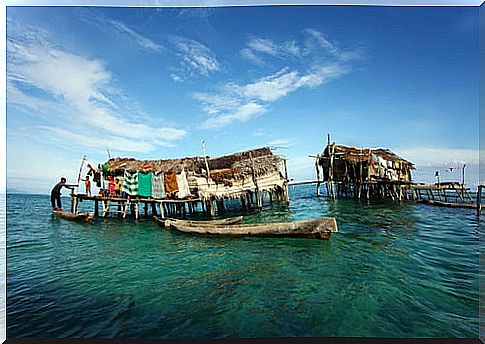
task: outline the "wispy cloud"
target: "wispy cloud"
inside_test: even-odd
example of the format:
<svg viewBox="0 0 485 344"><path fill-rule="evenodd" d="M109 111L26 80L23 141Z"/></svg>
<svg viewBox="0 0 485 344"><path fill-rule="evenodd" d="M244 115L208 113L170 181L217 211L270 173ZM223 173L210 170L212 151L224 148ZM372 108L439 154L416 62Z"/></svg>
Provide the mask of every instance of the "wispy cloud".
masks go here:
<svg viewBox="0 0 485 344"><path fill-rule="evenodd" d="M268 111L270 104L302 88L314 88L339 78L349 72L351 59L348 54L329 41L323 34L313 29L304 30L304 41L300 43L291 40L278 44L269 39L251 38L245 47L241 50L241 54L247 59L260 64L264 63L262 56L283 57L291 56L298 60L294 67L284 66L275 72L244 84L232 82L223 83L216 86L214 92L198 93L193 94L193 98L200 101L203 111L210 117L201 124L201 128L219 128L230 124L235 121L243 122L256 117Z"/></svg>
<svg viewBox="0 0 485 344"><path fill-rule="evenodd" d="M152 151L156 148L152 143L144 141L143 139L137 140L120 137L112 137L108 138L101 136L95 136L84 133L83 134L72 132L72 131L60 128L44 126L38 126L39 129L49 135L53 135L61 141L74 146L75 147L83 146L87 148L98 149L102 147L103 151L107 146L112 150L120 152L143 152Z"/></svg>
<svg viewBox="0 0 485 344"><path fill-rule="evenodd" d="M154 51L159 52L163 50L163 46L146 37L143 36L127 26L127 25L121 22L114 20L110 20L107 24L112 26L116 31L129 37L134 42L143 48Z"/></svg>
<svg viewBox="0 0 485 344"><path fill-rule="evenodd" d="M259 65L263 65L264 63L263 59L253 52L254 51L248 48L244 48L240 51L240 55L245 59L255 64Z"/></svg>
<svg viewBox="0 0 485 344"><path fill-rule="evenodd" d="M147 51L151 51L159 53L165 50L163 45L141 34L121 21L111 19L110 17L102 15L97 12L88 11L80 18L90 25L94 25L106 32L113 32L135 45Z"/></svg>
<svg viewBox="0 0 485 344"><path fill-rule="evenodd" d="M29 109L36 108L54 110L48 123L52 128L52 134L65 138L69 137L68 131L73 139L79 138L79 144L86 147L92 146L93 138L80 139L85 132L96 132L102 139L103 147L116 147L122 151L133 151L129 147L143 146L145 150L152 150L159 146L170 146L173 141L183 138L187 133L184 129L161 125L159 120L154 120L150 126L136 119L143 114L133 114L130 107L118 102L123 96L114 83L112 76L103 61L84 57L44 43L44 41L24 40L14 32L10 32L7 46L8 60L8 103ZM34 35L35 30L27 27L23 30L30 30L30 35ZM144 146L139 143L141 137L147 142ZM27 88L35 90L35 92L24 92ZM55 121L53 114L61 119ZM71 124L68 128L66 122ZM74 120L76 125L72 126Z"/></svg>
<svg viewBox="0 0 485 344"><path fill-rule="evenodd" d="M171 75L174 81L182 81L187 79L196 75L202 75L207 77L220 69L220 64L215 55L210 49L201 43L190 39L177 36L172 36L171 41L180 59L180 65L179 70Z"/></svg>
<svg viewBox="0 0 485 344"><path fill-rule="evenodd" d="M247 46L241 51L246 51L246 57L251 55L256 56L260 54L264 54L269 55L275 57L285 58L292 57L300 57L302 52L301 49L295 41L287 41L280 44L275 43L272 39L259 38L252 38L247 42Z"/></svg>
<svg viewBox="0 0 485 344"><path fill-rule="evenodd" d="M292 139L284 138L277 138L279 139L274 139L268 142L266 145L275 147L276 148L288 148L294 145L294 141Z"/></svg>
<svg viewBox="0 0 485 344"><path fill-rule="evenodd" d="M262 105L255 102L249 102L238 106L233 112L229 113L220 114L212 117L202 123L201 128L217 128L226 126L226 125L235 121L245 122L262 114L267 111Z"/></svg>
<svg viewBox="0 0 485 344"><path fill-rule="evenodd" d="M302 62L307 62L310 60L327 59L342 61L348 61L358 58L362 53L359 49L347 50L343 50L330 40L326 35L319 31L310 28L303 31L301 41L291 40L277 42L267 38L253 37L248 40L245 47L241 49L240 55L247 60L258 65L262 65L266 63L265 59L270 58L282 61L291 60Z"/></svg>

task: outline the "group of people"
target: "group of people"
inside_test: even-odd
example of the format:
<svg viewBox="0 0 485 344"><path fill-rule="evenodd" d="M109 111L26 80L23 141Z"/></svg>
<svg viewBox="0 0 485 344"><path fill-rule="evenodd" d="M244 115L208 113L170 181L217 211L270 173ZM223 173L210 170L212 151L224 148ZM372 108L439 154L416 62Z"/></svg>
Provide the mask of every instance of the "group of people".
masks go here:
<svg viewBox="0 0 485 344"><path fill-rule="evenodd" d="M122 195L122 183L120 179L109 175L108 180L109 181L108 188L107 190L101 188L99 191L98 196L104 197L109 196L116 196L121 197ZM85 184L86 189L86 193L91 196L90 185Z"/></svg>
<svg viewBox="0 0 485 344"><path fill-rule="evenodd" d="M58 210L62 209L61 196L61 189L64 187L70 189L71 193L77 185L67 184L67 179L64 177L62 177L59 183L56 184L51 191L51 204L53 210ZM100 188L98 195L102 197L111 196L122 196L122 181L118 178L112 177L114 176L109 176L108 179L109 185L107 190ZM80 178L85 184L85 192L87 196L92 196L91 187L91 181L88 174L84 179Z"/></svg>

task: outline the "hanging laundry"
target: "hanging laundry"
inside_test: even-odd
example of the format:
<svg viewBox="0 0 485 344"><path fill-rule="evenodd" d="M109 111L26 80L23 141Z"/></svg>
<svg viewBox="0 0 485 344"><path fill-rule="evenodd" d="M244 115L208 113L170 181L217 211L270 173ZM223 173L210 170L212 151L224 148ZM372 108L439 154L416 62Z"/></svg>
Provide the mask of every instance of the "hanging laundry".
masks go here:
<svg viewBox="0 0 485 344"><path fill-rule="evenodd" d="M126 170L125 169L124 177L124 181L122 187L122 192L124 192L129 195L137 195L138 189L138 172L130 172Z"/></svg>
<svg viewBox="0 0 485 344"><path fill-rule="evenodd" d="M138 190L137 194L140 196L147 197L151 197L152 195L152 176L153 174L151 172L147 173L143 173L139 172L138 175Z"/></svg>
<svg viewBox="0 0 485 344"><path fill-rule="evenodd" d="M97 187L101 187L101 173L99 172L94 172L93 182L95 182L97 186Z"/></svg>
<svg viewBox="0 0 485 344"><path fill-rule="evenodd" d="M157 172L159 173L154 172L152 178L152 197L156 198L160 198L160 199L165 197L164 176L163 172Z"/></svg>
<svg viewBox="0 0 485 344"><path fill-rule="evenodd" d="M177 174L177 182L179 190L178 193L178 198L185 198L191 195L185 171L184 169L180 174Z"/></svg>
<svg viewBox="0 0 485 344"><path fill-rule="evenodd" d="M178 191L178 189L177 176L175 172L166 172L164 176L164 185L166 193L170 195Z"/></svg>

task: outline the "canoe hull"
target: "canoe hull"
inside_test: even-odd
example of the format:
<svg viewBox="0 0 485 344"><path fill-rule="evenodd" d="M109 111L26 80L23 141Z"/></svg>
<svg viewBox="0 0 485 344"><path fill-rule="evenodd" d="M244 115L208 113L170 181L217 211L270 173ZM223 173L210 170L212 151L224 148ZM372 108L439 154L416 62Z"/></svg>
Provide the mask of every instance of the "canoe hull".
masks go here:
<svg viewBox="0 0 485 344"><path fill-rule="evenodd" d="M158 224L159 224L163 227L169 227L173 223L177 223L182 225L195 226L224 226L237 224L241 224L244 216L238 216L229 218L213 220L205 220L201 221L187 220L175 219L169 218L163 219L159 218L155 218Z"/></svg>
<svg viewBox="0 0 485 344"><path fill-rule="evenodd" d="M53 210L53 214L57 216L68 220L84 222L90 222L94 221L92 215L89 213L81 213L75 214L71 212L62 210Z"/></svg>
<svg viewBox="0 0 485 344"><path fill-rule="evenodd" d="M175 221L166 221L166 225L185 233L213 235L238 236L270 236L293 237L308 237L313 238L328 239L331 233L339 232L335 218L323 218L313 220L285 223L255 224L226 225L212 226L198 226L185 224Z"/></svg>

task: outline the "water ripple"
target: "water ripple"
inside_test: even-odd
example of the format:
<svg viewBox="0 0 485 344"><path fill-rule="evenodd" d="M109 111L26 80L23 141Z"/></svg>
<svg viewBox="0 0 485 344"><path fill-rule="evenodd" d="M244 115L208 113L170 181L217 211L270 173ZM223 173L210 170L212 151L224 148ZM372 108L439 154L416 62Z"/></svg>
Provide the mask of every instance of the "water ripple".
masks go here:
<svg viewBox="0 0 485 344"><path fill-rule="evenodd" d="M140 221L102 220L90 227L51 216L48 196L9 195L7 206L7 245L8 271L7 328L9 337L195 338L305 336L438 337L476 337L478 333L478 263L479 241L483 226L470 210L438 208L407 203L367 202L340 200L334 203L314 197L313 187L291 187L291 209L276 205L246 217L247 223L289 221L326 216L336 216L340 231L328 241L305 239L199 237L162 229L150 221Z"/></svg>

